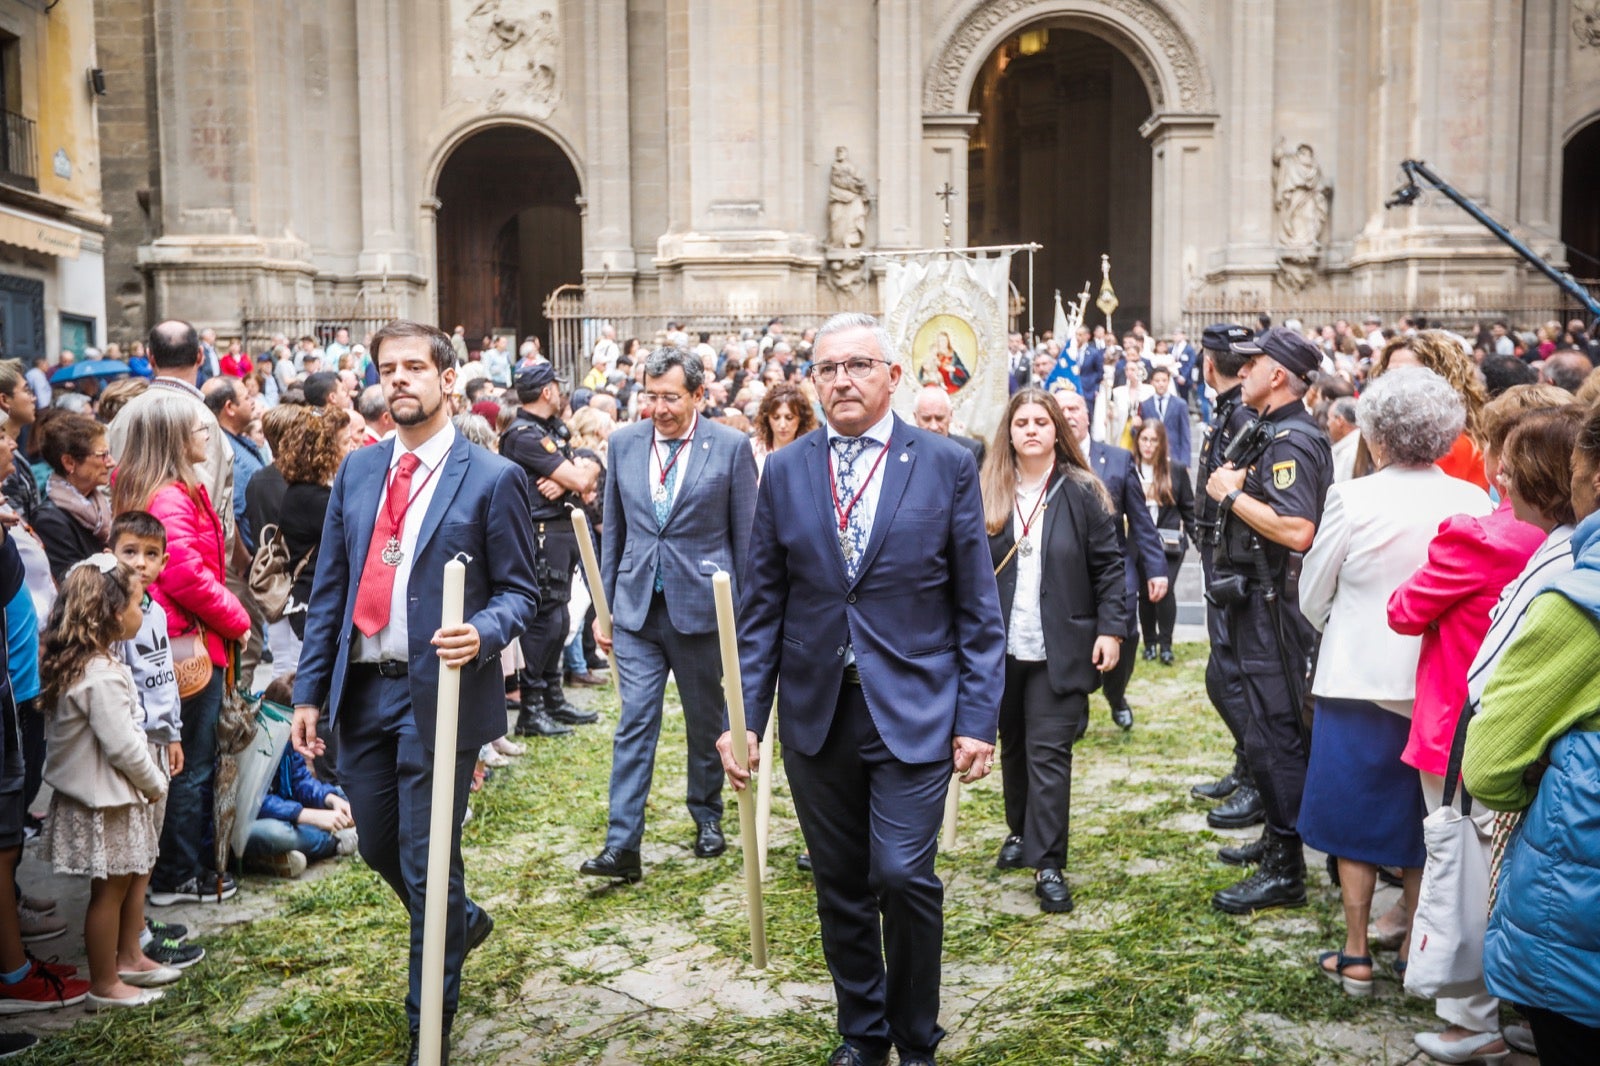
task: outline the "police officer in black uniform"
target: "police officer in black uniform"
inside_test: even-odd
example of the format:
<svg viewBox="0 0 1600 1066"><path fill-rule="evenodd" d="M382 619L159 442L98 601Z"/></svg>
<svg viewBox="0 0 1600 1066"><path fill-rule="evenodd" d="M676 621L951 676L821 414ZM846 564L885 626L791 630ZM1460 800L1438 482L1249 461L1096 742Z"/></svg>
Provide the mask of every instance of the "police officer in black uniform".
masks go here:
<svg viewBox="0 0 1600 1066"><path fill-rule="evenodd" d="M1225 610L1207 604L1207 623L1210 651L1206 672L1207 693L1234 740L1235 767L1217 781L1195 786L1190 793L1198 799L1227 801L1207 814L1213 828L1239 828L1260 823L1264 816L1261 800L1246 767L1244 753L1245 699L1237 656L1228 639ZM1203 489L1212 473L1223 465L1230 443L1256 415L1241 402L1239 374L1248 356L1231 351L1231 346L1253 340L1253 333L1239 324L1219 324L1206 327L1202 336L1204 382L1217 392L1212 424L1205 428L1198 459L1198 483ZM1207 589L1214 580L1213 554L1217 543L1218 502L1202 491L1197 503L1198 550Z"/></svg>
<svg viewBox="0 0 1600 1066"><path fill-rule="evenodd" d="M569 624L567 607L579 554L568 506L581 506L581 496L594 490L600 469L593 461L575 456L569 442L569 430L560 418L562 387L550 363L538 363L520 370L514 383L521 406L513 423L500 438L500 454L524 468L535 491L529 494L536 551L535 571L540 583L540 606L535 621L519 639L525 663L519 679L520 699L514 733L523 736L553 736L570 732L570 726L595 722L597 713L582 711L565 700L562 688L562 654Z"/></svg>
<svg viewBox="0 0 1600 1066"><path fill-rule="evenodd" d="M1302 905L1305 901L1305 866L1297 824L1309 748L1300 711L1315 634L1299 610L1293 575L1316 533L1332 476L1331 447L1301 402L1320 363L1320 349L1292 330L1275 328L1230 349L1248 359L1241 369L1241 400L1260 417L1236 436L1226 464L1209 474L1205 493L1219 505L1219 535L1208 599L1224 608L1228 639L1237 656L1247 711L1244 727L1245 759L1265 808L1266 830L1249 858L1260 863L1253 874L1212 896L1214 908L1239 915L1269 907Z"/></svg>

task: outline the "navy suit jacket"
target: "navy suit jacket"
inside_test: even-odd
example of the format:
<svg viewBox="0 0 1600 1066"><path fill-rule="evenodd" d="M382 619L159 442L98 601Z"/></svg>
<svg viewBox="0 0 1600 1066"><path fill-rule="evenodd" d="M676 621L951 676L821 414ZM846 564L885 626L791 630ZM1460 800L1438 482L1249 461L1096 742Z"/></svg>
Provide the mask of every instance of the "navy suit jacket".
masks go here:
<svg viewBox="0 0 1600 1066"><path fill-rule="evenodd" d="M768 457L758 494L741 616L740 652L749 729L762 733L777 687L782 744L805 755L816 755L827 739L843 681L846 645L853 647L869 712L888 750L903 763L922 764L950 759L954 735L993 743L1004 680L1005 632L985 527L976 464L967 448L896 419L881 471L880 495L868 543L854 582L848 579L838 539L825 426Z"/></svg>
<svg viewBox="0 0 1600 1066"><path fill-rule="evenodd" d="M474 749L506 733L501 651L532 623L539 608L527 481L521 468L457 436L437 475L438 483L423 519L407 590L408 676L413 714L422 742L431 750L434 740L439 661L431 641L442 620L443 565L459 553L467 553L463 620L476 628L481 639L478 657L461 669L457 750ZM328 704L330 724L340 714L356 630L353 623L356 594L395 445L392 439L356 451L343 461L332 487L304 632L304 645L294 689L295 704Z"/></svg>
<svg viewBox="0 0 1600 1066"><path fill-rule="evenodd" d="M657 527L649 468L655 424L647 419L617 430L609 440L601 559L602 581L616 626L632 632L643 628L654 592L655 573L660 564L667 617L676 631L687 634L708 634L717 630L711 575L720 569L731 574L735 606L739 604L755 502L757 474L749 440L738 431L701 416L693 440L679 461L681 483L664 526Z"/></svg>
<svg viewBox="0 0 1600 1066"><path fill-rule="evenodd" d="M1191 427L1187 403L1175 393L1168 393L1165 415L1161 420L1166 430L1168 440L1169 458L1186 468L1191 465L1192 455ZM1141 420L1157 420L1157 400L1153 397L1142 402L1139 409Z"/></svg>
<svg viewBox="0 0 1600 1066"><path fill-rule="evenodd" d="M1165 555L1152 517L1147 506L1131 452L1099 441L1091 441L1088 458L1090 465L1107 489L1116 510L1114 515L1117 538L1128 562L1125 571L1126 592L1129 599L1129 636L1138 631L1137 609L1138 591L1141 581L1168 576Z"/></svg>
<svg viewBox="0 0 1600 1066"><path fill-rule="evenodd" d="M1081 389L1088 403L1092 406L1104 375L1104 359L1105 349L1091 345L1084 349L1078 370Z"/></svg>

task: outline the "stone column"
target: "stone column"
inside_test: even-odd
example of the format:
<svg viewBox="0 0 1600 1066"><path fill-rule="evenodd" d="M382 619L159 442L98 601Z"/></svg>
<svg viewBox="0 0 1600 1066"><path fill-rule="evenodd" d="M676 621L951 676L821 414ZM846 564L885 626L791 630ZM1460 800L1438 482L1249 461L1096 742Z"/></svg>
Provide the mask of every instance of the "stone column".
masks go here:
<svg viewBox="0 0 1600 1066"><path fill-rule="evenodd" d="M1152 143L1152 254L1151 328L1158 336L1180 326L1184 300L1191 279L1204 275L1201 251L1214 245L1215 238L1213 177L1216 169L1213 153L1217 115L1158 113L1141 125L1140 133Z"/></svg>
<svg viewBox="0 0 1600 1066"><path fill-rule="evenodd" d="M1230 118L1225 172L1227 237L1222 266L1230 276L1264 292L1277 267L1272 238L1273 207L1272 150L1278 132L1274 128L1275 95L1274 88L1276 24L1276 0L1234 0L1230 17L1219 28L1227 42L1225 53L1232 58L1224 70Z"/></svg>
<svg viewBox="0 0 1600 1066"><path fill-rule="evenodd" d="M585 93L588 157L585 169L587 210L584 226L584 276L587 287L631 292L636 266L632 240L632 179L628 132L630 123L630 78L627 74L629 45L627 0L595 0L585 8L586 50L586 82Z"/></svg>
<svg viewBox="0 0 1600 1066"><path fill-rule="evenodd" d="M878 246L886 249L918 247L919 214L918 203L927 194L922 190L918 126L921 73L917 66L918 51L908 45L921 39L921 4L912 0L877 0L878 119L878 197L876 202Z"/></svg>
<svg viewBox="0 0 1600 1066"><path fill-rule="evenodd" d="M952 246L960 247L968 242L967 203L969 193L968 170L968 147L972 130L979 124L980 116L975 113L953 113L949 114L923 114L922 119L922 187L908 190L911 204L920 204L921 238L911 243L916 247L935 248L943 246L945 202L934 195L947 182L958 194L950 203Z"/></svg>
<svg viewBox="0 0 1600 1066"><path fill-rule="evenodd" d="M400 6L383 0L356 0L358 38L363 42L359 62L376 66L378 70L362 70L358 85L358 106L360 117L360 179L362 202L362 244L357 273L362 278L422 273L401 204L413 202L404 119L404 95L407 61Z"/></svg>

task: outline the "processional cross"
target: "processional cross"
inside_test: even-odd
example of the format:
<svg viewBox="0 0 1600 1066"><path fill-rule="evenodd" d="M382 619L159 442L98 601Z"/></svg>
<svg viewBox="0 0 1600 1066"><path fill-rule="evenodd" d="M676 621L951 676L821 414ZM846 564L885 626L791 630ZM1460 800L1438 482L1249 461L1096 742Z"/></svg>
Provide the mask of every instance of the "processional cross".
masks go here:
<svg viewBox="0 0 1600 1066"><path fill-rule="evenodd" d="M944 203L943 227L944 231L944 244L948 249L952 244L952 219L950 211L950 201L960 194L947 180L935 193L936 198L940 198Z"/></svg>

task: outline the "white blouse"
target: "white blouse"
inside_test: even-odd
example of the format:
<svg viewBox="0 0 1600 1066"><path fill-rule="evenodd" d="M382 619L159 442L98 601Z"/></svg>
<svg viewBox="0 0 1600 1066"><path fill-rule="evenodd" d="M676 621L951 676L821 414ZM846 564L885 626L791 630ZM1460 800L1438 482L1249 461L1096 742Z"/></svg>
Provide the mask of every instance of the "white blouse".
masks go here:
<svg viewBox="0 0 1600 1066"><path fill-rule="evenodd" d="M1016 568L1016 584L1008 630L1007 653L1018 661L1045 661L1046 653L1040 606L1044 520L1047 509L1041 507L1035 517L1034 512L1046 485L1041 483L1029 489L1019 485L1012 517L1013 531L1017 546L1012 563ZM1025 538L1023 531L1023 517L1034 516Z"/></svg>

